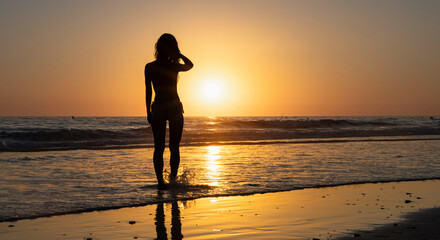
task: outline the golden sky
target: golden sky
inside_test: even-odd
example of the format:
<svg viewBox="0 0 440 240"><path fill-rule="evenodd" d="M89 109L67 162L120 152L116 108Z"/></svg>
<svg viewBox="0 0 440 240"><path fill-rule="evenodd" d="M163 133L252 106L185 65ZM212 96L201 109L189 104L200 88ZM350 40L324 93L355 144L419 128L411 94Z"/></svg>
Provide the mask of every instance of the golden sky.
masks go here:
<svg viewBox="0 0 440 240"><path fill-rule="evenodd" d="M143 70L146 63L154 60L154 44L162 33L169 32L176 36L182 52L194 62L195 66L191 71L180 74L178 89L187 116L269 116L290 115L294 116L367 115L440 115L440 1L281 1L277 0L197 1L58 1L37 1L5 0L0 2L0 116L145 116L145 91Z"/></svg>

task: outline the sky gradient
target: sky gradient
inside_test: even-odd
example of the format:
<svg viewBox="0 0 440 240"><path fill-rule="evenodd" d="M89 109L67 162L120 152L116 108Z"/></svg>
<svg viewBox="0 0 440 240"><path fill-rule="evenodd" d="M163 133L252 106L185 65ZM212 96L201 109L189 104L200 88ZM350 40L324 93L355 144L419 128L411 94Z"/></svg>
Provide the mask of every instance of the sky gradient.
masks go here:
<svg viewBox="0 0 440 240"><path fill-rule="evenodd" d="M281 115L302 116L366 115L440 115L440 1L211 1L44 1L1 0L0 5L0 116L145 116L145 91L143 71L146 63L154 60L154 44L162 33L169 32L176 36L182 53L195 63L193 70L180 74L178 89L187 116L277 116ZM218 97L210 98L204 94L204 86L210 83L218 84Z"/></svg>

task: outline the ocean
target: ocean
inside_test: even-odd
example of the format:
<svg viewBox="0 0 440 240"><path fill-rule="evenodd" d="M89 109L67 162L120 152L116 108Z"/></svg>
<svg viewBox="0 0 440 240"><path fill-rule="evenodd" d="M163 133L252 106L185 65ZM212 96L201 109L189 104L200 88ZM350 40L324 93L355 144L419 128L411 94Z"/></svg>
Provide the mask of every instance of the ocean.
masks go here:
<svg viewBox="0 0 440 240"><path fill-rule="evenodd" d="M153 149L153 136L145 117L0 117L0 221L12 220L142 205L179 200L218 196L243 195L327 186L361 183L435 179L440 179L440 117L186 117L181 148L181 161L178 183L172 188L158 194L152 161ZM169 172L169 150L164 154L166 171Z"/></svg>

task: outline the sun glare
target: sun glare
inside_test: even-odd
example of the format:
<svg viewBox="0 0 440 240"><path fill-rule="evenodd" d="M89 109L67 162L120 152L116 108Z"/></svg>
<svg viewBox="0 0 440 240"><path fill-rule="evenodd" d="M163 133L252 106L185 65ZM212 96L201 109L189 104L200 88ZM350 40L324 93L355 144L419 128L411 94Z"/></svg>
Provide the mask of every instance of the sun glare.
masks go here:
<svg viewBox="0 0 440 240"><path fill-rule="evenodd" d="M197 101L199 106L203 111L205 116L214 116L218 114L221 109L225 108L230 103L231 95L231 91L229 83L228 85L229 78L221 74L216 74L215 72L211 72L199 78L197 93Z"/></svg>
<svg viewBox="0 0 440 240"><path fill-rule="evenodd" d="M204 92L205 96L209 98L214 99L218 98L220 93L220 89L218 84L214 82L209 82L205 84L204 88Z"/></svg>

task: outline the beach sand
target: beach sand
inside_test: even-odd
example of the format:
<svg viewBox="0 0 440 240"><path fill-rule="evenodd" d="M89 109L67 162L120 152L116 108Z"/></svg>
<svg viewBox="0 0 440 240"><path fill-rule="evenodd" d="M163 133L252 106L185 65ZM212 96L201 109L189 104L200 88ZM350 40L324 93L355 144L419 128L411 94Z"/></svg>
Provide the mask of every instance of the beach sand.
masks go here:
<svg viewBox="0 0 440 240"><path fill-rule="evenodd" d="M398 223L387 224L379 227L371 231L359 231L352 235L346 237L338 238L338 240L359 239L381 239L398 240L396 239L407 240L422 239L429 240L440 239L440 208L433 208L429 209L425 209L418 212L409 213L405 216L405 220Z"/></svg>
<svg viewBox="0 0 440 240"><path fill-rule="evenodd" d="M57 216L0 223L0 239L155 239L179 239L183 238L194 239L376 239L380 238L391 239L439 239L439 228L440 210L435 208L440 205L440 180L431 180L427 181L416 181L350 185L307 189L242 196L221 197L169 202L144 206ZM164 194L173 194L170 189Z"/></svg>

